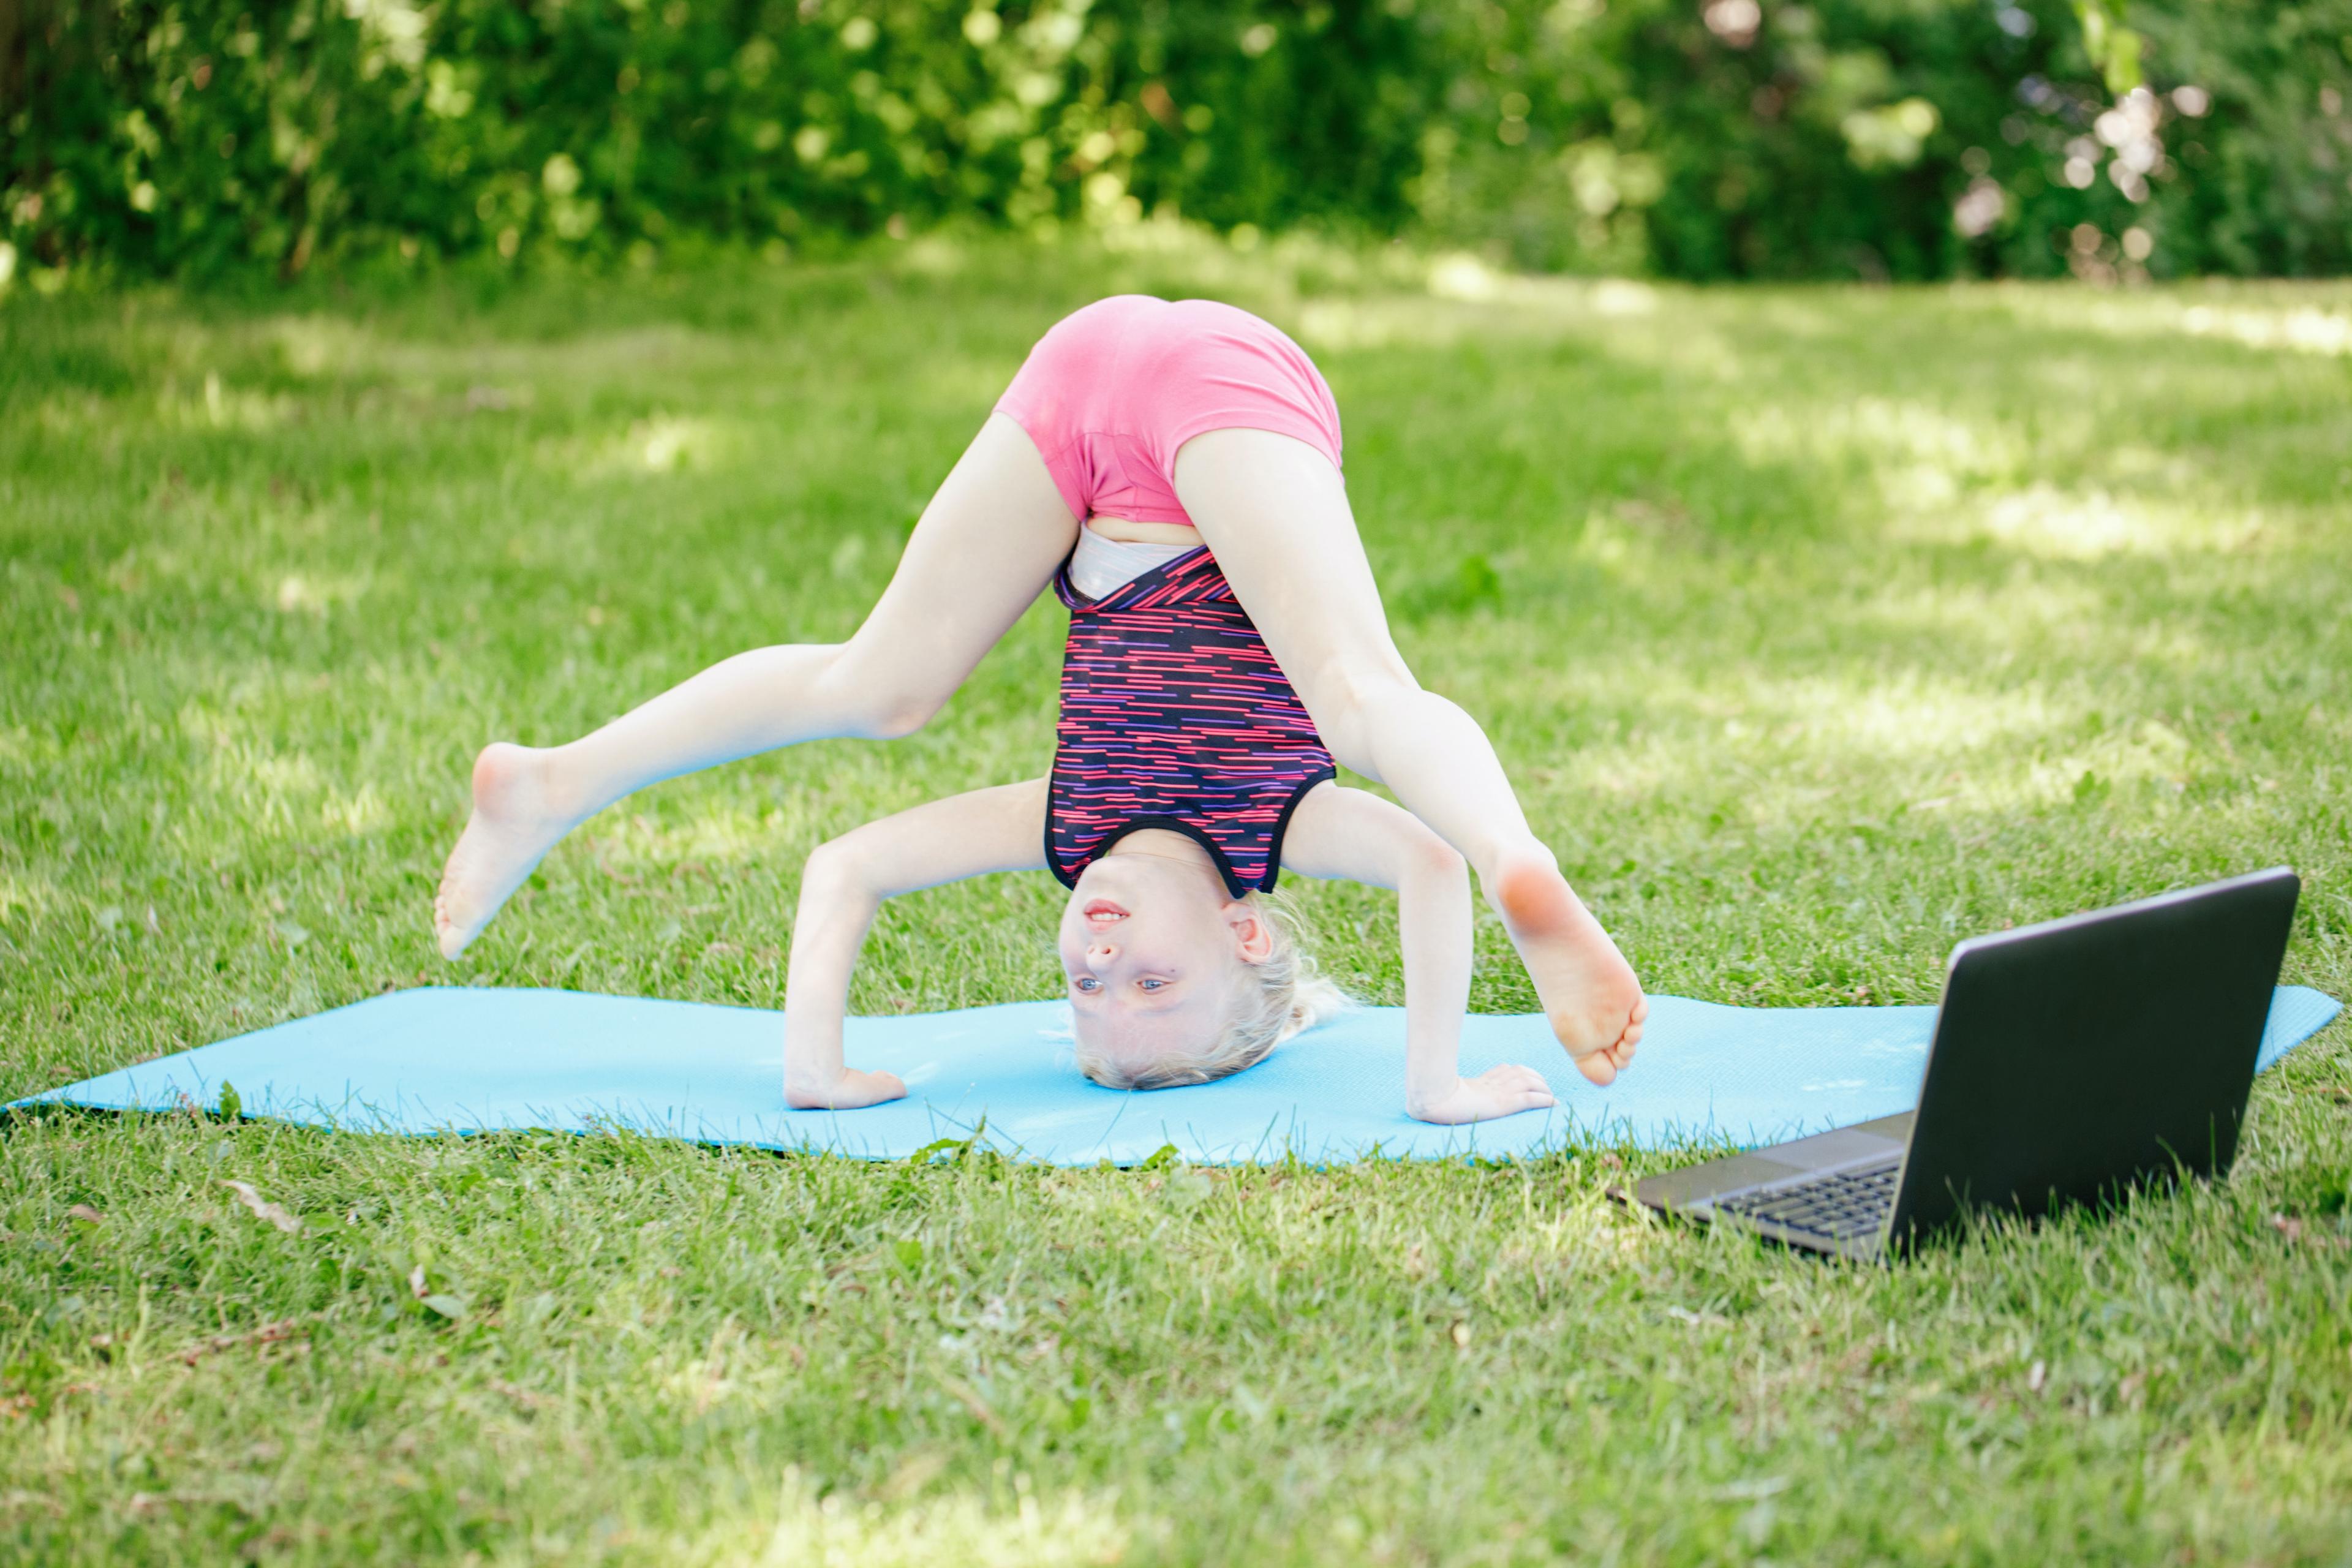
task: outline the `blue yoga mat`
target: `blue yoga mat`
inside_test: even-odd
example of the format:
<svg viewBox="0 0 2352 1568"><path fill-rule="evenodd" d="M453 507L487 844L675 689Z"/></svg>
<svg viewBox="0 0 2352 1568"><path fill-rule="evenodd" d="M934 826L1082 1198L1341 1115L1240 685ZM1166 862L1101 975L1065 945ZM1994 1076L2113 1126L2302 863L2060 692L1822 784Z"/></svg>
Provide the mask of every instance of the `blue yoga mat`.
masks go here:
<svg viewBox="0 0 2352 1568"><path fill-rule="evenodd" d="M764 1010L539 989L420 988L388 994L76 1083L28 1100L121 1110L213 1107L231 1083L246 1113L314 1126L423 1134L503 1130L621 1128L700 1142L896 1158L985 1126L986 1142L1019 1158L1062 1164L1135 1163L1170 1144L1188 1162L1523 1155L1588 1139L1660 1146L1706 1139L1759 1144L1912 1108L1937 1009L1927 1006L1753 1010L1656 995L1637 1060L1612 1088L1596 1089L1575 1073L1538 1016L1475 1016L1465 1021L1464 1073L1513 1060L1542 1069L1560 1100L1557 1108L1461 1128L1431 1127L1403 1115L1403 1012L1390 1007L1356 1010L1290 1041L1261 1066L1216 1084L1141 1093L1102 1089L1069 1066L1066 1004L1036 1001L929 1015L851 1018L846 1030L851 1062L899 1074L910 1091L902 1102L851 1112L787 1110L781 1098L782 1015ZM2265 1068L2336 1017L2339 1004L2315 990L2278 989L2258 1059Z"/></svg>

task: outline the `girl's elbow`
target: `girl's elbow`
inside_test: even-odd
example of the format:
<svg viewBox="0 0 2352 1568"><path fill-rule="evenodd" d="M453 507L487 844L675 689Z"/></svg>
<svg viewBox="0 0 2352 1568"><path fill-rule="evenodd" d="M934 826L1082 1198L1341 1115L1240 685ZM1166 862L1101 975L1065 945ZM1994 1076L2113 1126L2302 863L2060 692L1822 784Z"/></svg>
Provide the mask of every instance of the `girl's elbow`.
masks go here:
<svg viewBox="0 0 2352 1568"><path fill-rule="evenodd" d="M1408 872L1416 879L1441 883L1465 881L1468 874L1467 862L1462 854L1433 832L1423 832L1411 847Z"/></svg>
<svg viewBox="0 0 2352 1568"><path fill-rule="evenodd" d="M816 889L829 895L856 893L865 889L865 861L852 839L854 836L827 841L811 852L803 867L803 889Z"/></svg>

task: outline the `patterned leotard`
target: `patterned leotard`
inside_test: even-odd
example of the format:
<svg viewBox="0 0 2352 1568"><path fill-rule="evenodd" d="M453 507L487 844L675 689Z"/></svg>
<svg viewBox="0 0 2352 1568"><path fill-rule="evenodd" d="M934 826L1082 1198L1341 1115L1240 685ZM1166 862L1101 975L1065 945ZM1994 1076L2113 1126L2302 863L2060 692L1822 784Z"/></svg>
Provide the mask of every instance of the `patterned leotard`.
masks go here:
<svg viewBox="0 0 2352 1568"><path fill-rule="evenodd" d="M1287 818L1309 788L1334 776L1333 763L1306 710L1205 547L1167 563L1096 601L1073 588L1066 569L1055 578L1057 594L1071 611L1046 827L1046 863L1060 881L1073 887L1087 866L1128 833L1150 826L1181 832L1207 848L1232 895L1276 887Z"/></svg>

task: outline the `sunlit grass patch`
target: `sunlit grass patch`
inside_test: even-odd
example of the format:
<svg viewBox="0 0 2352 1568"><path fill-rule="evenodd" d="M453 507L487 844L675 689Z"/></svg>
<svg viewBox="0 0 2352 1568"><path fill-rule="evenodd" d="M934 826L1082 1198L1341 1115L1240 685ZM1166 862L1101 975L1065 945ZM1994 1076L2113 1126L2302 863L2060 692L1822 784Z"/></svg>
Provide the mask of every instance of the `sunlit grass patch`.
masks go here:
<svg viewBox="0 0 2352 1568"><path fill-rule="evenodd" d="M2020 319L2038 325L2084 328L2122 337L2160 341L2168 337L2209 338L2263 351L2334 357L2352 354L2352 291L2338 284L2296 284L2214 279L2176 289L2105 293L2084 300L2066 290L2000 288L1994 294Z"/></svg>

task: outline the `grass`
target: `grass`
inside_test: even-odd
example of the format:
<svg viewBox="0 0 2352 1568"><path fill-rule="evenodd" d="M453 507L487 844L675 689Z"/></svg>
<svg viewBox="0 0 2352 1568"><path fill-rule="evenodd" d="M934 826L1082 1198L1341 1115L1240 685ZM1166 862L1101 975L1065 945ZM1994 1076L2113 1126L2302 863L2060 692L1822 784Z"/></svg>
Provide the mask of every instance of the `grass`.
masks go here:
<svg viewBox="0 0 2352 1568"><path fill-rule="evenodd" d="M2352 995L2352 366L2315 321L2352 310L2343 287L2092 294L2067 289L1689 290L1518 281L1345 252L1031 251L923 243L853 265L256 306L141 294L0 307L0 1094L9 1097L394 987L452 979L430 950L425 904L480 742L562 739L740 647L846 635L885 579L904 530L1037 332L1070 306L1114 289L1216 293L1272 314L1318 353L1348 417L1349 482L1408 656L1488 724L1538 824L1655 991L1772 1005L1930 1000L1957 937L2284 860L2307 877L2286 978ZM1666 1156L1586 1146L1521 1165L1056 1172L971 1156L919 1167L710 1152L621 1137L392 1141L185 1117L16 1116L0 1147L0 1552L35 1562L1050 1563L2342 1561L2352 1532L2352 1050L2340 1023L2263 1081L2232 1180L2034 1227L1990 1226L1895 1271L1832 1267L1620 1212L1602 1187ZM1041 606L929 730L903 743L818 745L648 791L559 849L458 976L774 1005L799 860L828 833L937 793L1024 776L1047 756L1057 617ZM860 1010L931 1008L1048 994L1054 889L1041 874L935 891L886 913L856 986ZM1365 893L1310 889L1326 961L1368 999L1398 999L1391 910ZM1487 928L1475 1005L1523 1010L1531 994ZM237 1201L232 1180L299 1219L288 1232Z"/></svg>

